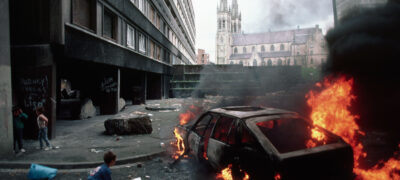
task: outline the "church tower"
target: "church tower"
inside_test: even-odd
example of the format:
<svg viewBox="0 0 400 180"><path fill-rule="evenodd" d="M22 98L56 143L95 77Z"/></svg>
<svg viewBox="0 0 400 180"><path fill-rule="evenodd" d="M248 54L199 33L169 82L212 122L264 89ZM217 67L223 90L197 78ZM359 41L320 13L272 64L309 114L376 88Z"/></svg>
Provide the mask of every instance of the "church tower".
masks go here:
<svg viewBox="0 0 400 180"><path fill-rule="evenodd" d="M231 9L228 5L228 1L226 0L220 0L217 9L217 25L216 48L216 60L217 64L226 64L229 57L230 53L231 29L232 25L231 24Z"/></svg>
<svg viewBox="0 0 400 180"><path fill-rule="evenodd" d="M231 30L232 28L232 33L241 33L241 12L240 14L238 5L237 0L233 0L232 3L232 22L231 20L232 25Z"/></svg>

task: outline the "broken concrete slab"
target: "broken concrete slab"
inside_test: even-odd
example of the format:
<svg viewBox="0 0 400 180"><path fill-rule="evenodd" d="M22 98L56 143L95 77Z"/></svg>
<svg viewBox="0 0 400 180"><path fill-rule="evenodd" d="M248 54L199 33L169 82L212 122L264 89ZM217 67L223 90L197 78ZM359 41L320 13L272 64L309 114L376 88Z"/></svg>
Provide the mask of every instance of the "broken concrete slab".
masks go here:
<svg viewBox="0 0 400 180"><path fill-rule="evenodd" d="M146 115L140 115L131 113L129 114L124 114L118 115L105 121L104 124L106 130L106 134L111 135L115 134L120 135L126 135L147 134L151 134L153 129L152 126L151 119L150 121L150 116Z"/></svg>
<svg viewBox="0 0 400 180"><path fill-rule="evenodd" d="M95 117L96 115L96 108L95 108L91 99L87 99L83 104L81 108L80 117L80 119L87 119L91 117Z"/></svg>
<svg viewBox="0 0 400 180"><path fill-rule="evenodd" d="M118 102L118 112L120 112L126 105L126 101L122 98L120 98Z"/></svg>

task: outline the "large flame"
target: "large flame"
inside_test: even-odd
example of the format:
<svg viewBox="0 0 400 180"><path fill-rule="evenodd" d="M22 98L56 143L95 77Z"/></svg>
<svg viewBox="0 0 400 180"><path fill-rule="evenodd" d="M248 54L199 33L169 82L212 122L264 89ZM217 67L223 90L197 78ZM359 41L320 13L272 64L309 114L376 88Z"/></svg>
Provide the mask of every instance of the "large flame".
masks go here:
<svg viewBox="0 0 400 180"><path fill-rule="evenodd" d="M360 168L359 160L366 157L367 153L364 151L362 143L357 139L365 135L365 133L361 131L356 121L360 116L350 113L351 102L357 98L352 93L352 88L354 80L351 78L347 78L342 76L336 79L332 78L327 78L321 83L317 83L316 87L323 89L319 92L315 91L310 91L307 95L307 104L312 108L311 117L312 123L316 126L322 127L342 137L342 139L352 146L354 154L354 167L353 172L358 176L357 179L372 180L400 179L400 177L398 173L400 169L400 161L395 158L391 158L386 162L382 162L370 169L366 170ZM307 142L307 147L314 147L316 142L324 141L324 136L315 131L315 127L312 131L312 138L314 139Z"/></svg>
<svg viewBox="0 0 400 180"><path fill-rule="evenodd" d="M222 170L221 173L217 174L216 179L221 180L232 180L234 179L232 173L232 164L229 164L228 167ZM250 178L248 174L242 170L240 170L244 175L243 180L249 180Z"/></svg>

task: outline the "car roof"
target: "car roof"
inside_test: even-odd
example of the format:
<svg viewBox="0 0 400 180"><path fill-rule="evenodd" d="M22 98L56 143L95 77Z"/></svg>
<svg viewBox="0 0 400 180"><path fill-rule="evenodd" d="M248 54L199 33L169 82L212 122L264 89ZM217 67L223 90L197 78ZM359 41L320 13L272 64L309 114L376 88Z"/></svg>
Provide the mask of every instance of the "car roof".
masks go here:
<svg viewBox="0 0 400 180"><path fill-rule="evenodd" d="M230 106L228 107L218 108L210 110L209 112L224 114L242 119L245 119L253 117L262 116L278 115L283 114L297 114L297 113L285 110L273 108L258 107L246 106Z"/></svg>

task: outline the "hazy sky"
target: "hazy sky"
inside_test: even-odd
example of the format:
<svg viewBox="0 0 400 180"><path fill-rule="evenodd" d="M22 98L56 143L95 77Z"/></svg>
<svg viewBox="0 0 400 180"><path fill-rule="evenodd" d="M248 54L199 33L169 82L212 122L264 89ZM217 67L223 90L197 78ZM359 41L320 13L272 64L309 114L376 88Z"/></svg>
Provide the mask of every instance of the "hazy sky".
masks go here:
<svg viewBox="0 0 400 180"><path fill-rule="evenodd" d="M270 29L272 31L297 28L298 24L301 27L313 27L318 23L324 32L333 26L333 19L332 0L238 0L239 8L242 13L242 29L244 33L265 32ZM205 49L210 55L210 59L213 63L215 60L215 40L217 29L217 5L220 0L192 0L195 11L197 35L196 42L197 48ZM230 5L232 0L227 0Z"/></svg>

